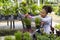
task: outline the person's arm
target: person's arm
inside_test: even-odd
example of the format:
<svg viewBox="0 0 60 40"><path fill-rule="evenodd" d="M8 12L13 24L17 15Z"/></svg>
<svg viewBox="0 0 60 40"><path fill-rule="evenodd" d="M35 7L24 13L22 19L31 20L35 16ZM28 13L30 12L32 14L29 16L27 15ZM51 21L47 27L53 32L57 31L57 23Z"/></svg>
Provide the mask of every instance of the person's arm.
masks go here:
<svg viewBox="0 0 60 40"><path fill-rule="evenodd" d="M40 17L40 15L34 16L32 16L28 14L26 14L25 17L27 17L31 19L31 21L35 22L34 21L36 20L34 19L38 17L39 19Z"/></svg>
<svg viewBox="0 0 60 40"><path fill-rule="evenodd" d="M48 25L52 26L52 18L48 17L50 18L43 18L41 22L41 26L42 24L43 26L47 24Z"/></svg>
<svg viewBox="0 0 60 40"><path fill-rule="evenodd" d="M34 23L35 19L36 18L40 18L40 16L38 15L36 16L31 16L31 19Z"/></svg>

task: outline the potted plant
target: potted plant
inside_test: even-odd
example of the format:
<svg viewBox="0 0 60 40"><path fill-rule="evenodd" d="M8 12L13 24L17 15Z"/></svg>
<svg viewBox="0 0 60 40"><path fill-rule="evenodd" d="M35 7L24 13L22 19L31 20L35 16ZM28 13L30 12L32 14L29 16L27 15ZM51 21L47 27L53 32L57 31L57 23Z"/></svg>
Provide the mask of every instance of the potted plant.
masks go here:
<svg viewBox="0 0 60 40"><path fill-rule="evenodd" d="M18 31L19 32L15 33L15 39L18 40L22 40L22 32Z"/></svg>
<svg viewBox="0 0 60 40"><path fill-rule="evenodd" d="M44 36L40 36L38 40L50 40L48 37Z"/></svg>
<svg viewBox="0 0 60 40"><path fill-rule="evenodd" d="M60 37L58 37L54 40L60 40Z"/></svg>
<svg viewBox="0 0 60 40"><path fill-rule="evenodd" d="M35 22L36 28L40 28L40 25L41 19L37 18L35 18Z"/></svg>
<svg viewBox="0 0 60 40"><path fill-rule="evenodd" d="M22 20L24 20L24 24L25 24L28 31L29 31L30 28L31 30L31 20L29 18L26 17Z"/></svg>
<svg viewBox="0 0 60 40"><path fill-rule="evenodd" d="M37 40L50 40L49 37L45 36L47 35L42 35L38 34L35 36L37 36Z"/></svg>
<svg viewBox="0 0 60 40"><path fill-rule="evenodd" d="M56 13L59 17L60 15L60 6L56 9L57 13Z"/></svg>
<svg viewBox="0 0 60 40"><path fill-rule="evenodd" d="M17 19L18 13L18 9L17 11L18 7L17 4L18 6L17 2L15 7L13 7L13 11L14 15L13 13L14 19Z"/></svg>
<svg viewBox="0 0 60 40"><path fill-rule="evenodd" d="M4 6L3 4L4 11L4 15L6 20L8 20L10 16L9 14L11 13L10 10L11 6L11 2L7 1L4 1Z"/></svg>
<svg viewBox="0 0 60 40"><path fill-rule="evenodd" d="M12 37L11 36L7 36L3 39L6 40L12 40Z"/></svg>
<svg viewBox="0 0 60 40"><path fill-rule="evenodd" d="M25 32L24 35L23 39L26 40L32 40L32 38L29 32Z"/></svg>
<svg viewBox="0 0 60 40"><path fill-rule="evenodd" d="M18 5L16 1L15 5L12 5L9 10L10 10L9 16L10 15L11 15L10 18L10 25L12 29L12 22L13 24L13 29L15 29L15 24L13 23L15 23L14 19L17 19L17 12L16 12L18 8Z"/></svg>
<svg viewBox="0 0 60 40"><path fill-rule="evenodd" d="M4 11L3 5L3 2L0 2L0 19L4 18L3 17Z"/></svg>

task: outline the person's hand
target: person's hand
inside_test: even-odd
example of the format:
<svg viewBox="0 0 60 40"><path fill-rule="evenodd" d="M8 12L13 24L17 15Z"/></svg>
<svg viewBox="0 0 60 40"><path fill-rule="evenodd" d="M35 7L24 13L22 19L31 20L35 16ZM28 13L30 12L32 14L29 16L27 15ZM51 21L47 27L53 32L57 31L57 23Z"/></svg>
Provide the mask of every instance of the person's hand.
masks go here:
<svg viewBox="0 0 60 40"><path fill-rule="evenodd" d="M28 12L26 15L25 13L25 17L28 17L29 16Z"/></svg>
<svg viewBox="0 0 60 40"><path fill-rule="evenodd" d="M42 20L41 25L44 25L45 22L44 23Z"/></svg>
<svg viewBox="0 0 60 40"><path fill-rule="evenodd" d="M42 31L40 32L44 32L44 28L39 29Z"/></svg>
<svg viewBox="0 0 60 40"><path fill-rule="evenodd" d="M25 13L25 17L30 18L32 17L27 13L26 15Z"/></svg>

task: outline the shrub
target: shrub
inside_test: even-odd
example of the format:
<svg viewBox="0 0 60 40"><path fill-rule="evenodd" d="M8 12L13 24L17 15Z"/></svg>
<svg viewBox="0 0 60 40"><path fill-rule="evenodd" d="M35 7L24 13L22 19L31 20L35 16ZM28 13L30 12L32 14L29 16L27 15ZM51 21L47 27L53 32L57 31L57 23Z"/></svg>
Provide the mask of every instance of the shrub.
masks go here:
<svg viewBox="0 0 60 40"><path fill-rule="evenodd" d="M12 37L11 36L7 36L3 39L6 40L12 40Z"/></svg>
<svg viewBox="0 0 60 40"><path fill-rule="evenodd" d="M37 40L49 40L51 39L47 36L50 36L46 34L42 34L42 35L38 33L36 33Z"/></svg>
<svg viewBox="0 0 60 40"><path fill-rule="evenodd" d="M48 37L39 35L38 37L37 35L37 40L50 40Z"/></svg>
<svg viewBox="0 0 60 40"><path fill-rule="evenodd" d="M57 14L59 9L58 6L54 6L56 7L53 6L53 12L54 10L55 14Z"/></svg>
<svg viewBox="0 0 60 40"><path fill-rule="evenodd" d="M36 25L40 25L40 20L42 19L36 18L35 19L35 23Z"/></svg>
<svg viewBox="0 0 60 40"><path fill-rule="evenodd" d="M28 18L24 18L24 21L25 25L31 25L31 20Z"/></svg>
<svg viewBox="0 0 60 40"><path fill-rule="evenodd" d="M60 30L60 24L56 24L55 27L56 29Z"/></svg>
<svg viewBox="0 0 60 40"><path fill-rule="evenodd" d="M24 35L24 40L32 40L31 36L29 32L25 32Z"/></svg>
<svg viewBox="0 0 60 40"><path fill-rule="evenodd" d="M15 39L18 40L22 40L22 32L17 31L19 32L15 33Z"/></svg>
<svg viewBox="0 0 60 40"><path fill-rule="evenodd" d="M56 40L60 40L60 37L57 37Z"/></svg>

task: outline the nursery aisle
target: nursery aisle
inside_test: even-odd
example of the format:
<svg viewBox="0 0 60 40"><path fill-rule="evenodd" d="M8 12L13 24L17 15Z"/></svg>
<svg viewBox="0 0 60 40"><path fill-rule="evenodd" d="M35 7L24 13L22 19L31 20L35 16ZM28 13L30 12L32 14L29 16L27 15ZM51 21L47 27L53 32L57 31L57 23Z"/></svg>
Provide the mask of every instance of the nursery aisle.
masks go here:
<svg viewBox="0 0 60 40"><path fill-rule="evenodd" d="M60 16L55 15L53 11L50 15L49 13L49 16L52 16L52 25L54 28L54 25L60 23ZM0 23L0 30L6 29L10 29L10 25L8 26L7 27L7 22L3 21L1 22ZM17 20L15 20L15 29L22 29L23 27L22 26L22 22ZM32 22L32 27L34 27L34 22Z"/></svg>
<svg viewBox="0 0 60 40"><path fill-rule="evenodd" d="M54 14L54 11L51 15L50 13L49 16L52 16L53 20L52 24L53 28L55 24L59 24L60 22L60 17ZM23 28L22 25L21 21L17 21L16 19L15 24L15 28L18 29L22 29ZM0 29L9 29L11 27L7 26L6 22L0 22ZM4 37L0 37L0 40L4 40ZM34 27L34 22L32 22L32 26ZM14 37L13 35L12 37Z"/></svg>

